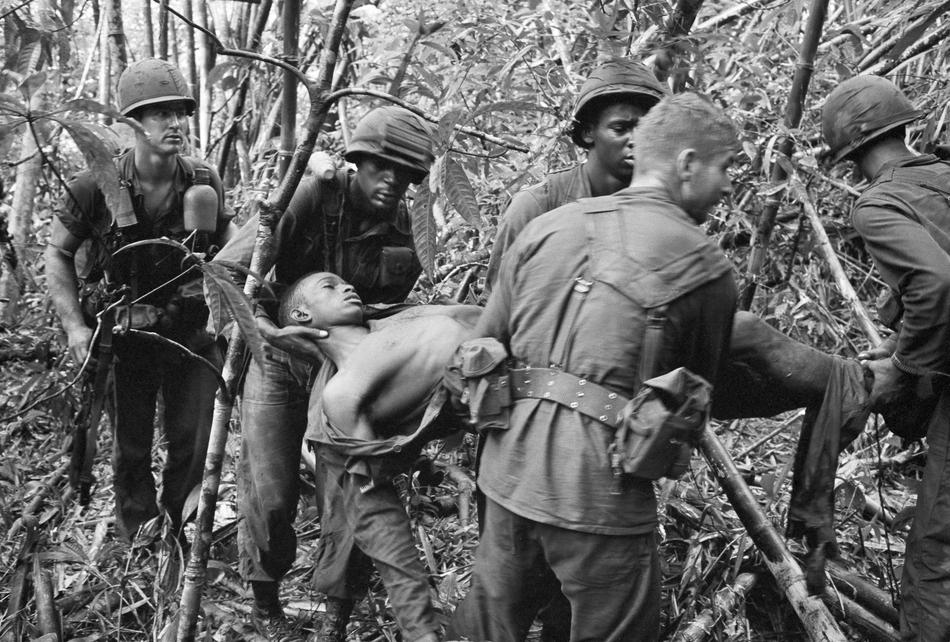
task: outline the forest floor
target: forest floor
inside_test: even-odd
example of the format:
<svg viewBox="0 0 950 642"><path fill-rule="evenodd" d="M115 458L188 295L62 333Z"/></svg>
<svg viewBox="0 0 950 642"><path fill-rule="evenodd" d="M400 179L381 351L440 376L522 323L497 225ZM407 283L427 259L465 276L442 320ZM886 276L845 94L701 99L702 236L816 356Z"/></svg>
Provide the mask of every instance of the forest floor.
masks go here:
<svg viewBox="0 0 950 642"><path fill-rule="evenodd" d="M181 550L163 533L160 520L150 523L130 547L114 537L108 422L104 421L96 467L97 480L91 505L80 508L65 479L71 427L80 399L62 355L63 349L47 302L36 296L17 332L0 333L0 519L3 525L0 549L0 640L37 639L50 590L54 615L62 619L63 640L161 640L172 630L182 578ZM663 574L663 640L671 639L743 572L758 572L757 581L737 614L716 613L711 640L790 640L807 639L790 605L778 591L750 539L703 460L697 454L688 473L678 481L659 484L661 553ZM866 432L840 459L836 520L842 563L892 596L897 596L906 533L924 460L920 442L906 447L888 432L875 440L873 418ZM447 614L468 588L478 532L473 508L468 520L459 514L459 487L449 478L437 486L423 486L418 476L401 480L421 555L431 572L433 600ZM234 470L240 435L235 421L229 438L203 610L201 640L256 640L250 621L251 594L238 575ZM771 420L744 420L715 424L715 429L747 478L755 495L780 532L784 532L794 451L803 415L795 411ZM311 586L313 560L320 532L310 476L302 465L303 492L296 526L299 539L297 560L282 586L286 609L306 634L321 603ZM397 630L383 588L377 583L350 623L349 640L397 640ZM467 471L470 453L464 448L435 457L438 464L452 463ZM157 438L152 472L160 471L163 449ZM871 639L845 622L842 626L852 640ZM792 552L803 553L800 543L789 542ZM876 505L884 505L884 516L874 516Z"/></svg>

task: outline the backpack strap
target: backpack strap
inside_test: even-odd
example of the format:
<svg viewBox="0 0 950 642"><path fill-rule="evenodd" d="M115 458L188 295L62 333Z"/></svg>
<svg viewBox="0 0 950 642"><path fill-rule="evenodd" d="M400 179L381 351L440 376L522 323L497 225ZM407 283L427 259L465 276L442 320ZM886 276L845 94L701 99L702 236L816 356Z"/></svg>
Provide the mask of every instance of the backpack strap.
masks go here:
<svg viewBox="0 0 950 642"><path fill-rule="evenodd" d="M641 347L638 388L643 382L661 374L657 372L660 354L663 344L664 330L667 319L668 304L647 310L647 317Z"/></svg>

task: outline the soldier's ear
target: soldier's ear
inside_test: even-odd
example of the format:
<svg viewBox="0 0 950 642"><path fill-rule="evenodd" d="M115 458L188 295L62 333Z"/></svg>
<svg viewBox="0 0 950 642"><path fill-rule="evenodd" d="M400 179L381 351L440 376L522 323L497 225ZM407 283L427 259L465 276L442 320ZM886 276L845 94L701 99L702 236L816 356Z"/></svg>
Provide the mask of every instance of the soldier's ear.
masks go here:
<svg viewBox="0 0 950 642"><path fill-rule="evenodd" d="M290 313L290 318L295 324L302 325L308 325L313 319L311 314L306 310L300 307L294 307Z"/></svg>
<svg viewBox="0 0 950 642"><path fill-rule="evenodd" d="M698 159L697 151L691 147L680 151L676 158L676 172L681 182L686 182L692 179L695 172L696 166Z"/></svg>

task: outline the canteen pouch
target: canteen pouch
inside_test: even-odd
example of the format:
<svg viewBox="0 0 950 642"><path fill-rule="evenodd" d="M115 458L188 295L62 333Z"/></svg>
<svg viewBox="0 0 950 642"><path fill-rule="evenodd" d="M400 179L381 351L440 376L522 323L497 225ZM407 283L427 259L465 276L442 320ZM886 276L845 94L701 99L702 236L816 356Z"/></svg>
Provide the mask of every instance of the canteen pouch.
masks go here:
<svg viewBox="0 0 950 642"><path fill-rule="evenodd" d="M495 429L507 429L509 409L511 402L509 386L509 355L504 345L492 338L481 338L463 342L456 350L444 374L443 385L449 393L452 405L465 424L479 432Z"/></svg>
<svg viewBox="0 0 950 642"><path fill-rule="evenodd" d="M612 444L609 449L612 468L616 475L624 474L644 479L675 478L681 476L688 467L692 450L707 422L711 406L711 385L704 379L682 367L644 382L635 396L622 410Z"/></svg>
<svg viewBox="0 0 950 642"><path fill-rule="evenodd" d="M146 304L120 305L116 310L116 325L125 328L149 331L156 329L158 327L164 312L159 308L155 306Z"/></svg>

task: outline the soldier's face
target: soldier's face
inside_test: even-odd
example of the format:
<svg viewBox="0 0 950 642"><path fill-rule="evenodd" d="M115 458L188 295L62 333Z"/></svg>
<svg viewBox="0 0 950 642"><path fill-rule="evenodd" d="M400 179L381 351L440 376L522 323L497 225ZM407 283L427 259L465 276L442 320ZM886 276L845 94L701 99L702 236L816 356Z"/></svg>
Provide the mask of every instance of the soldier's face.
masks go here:
<svg viewBox="0 0 950 642"><path fill-rule="evenodd" d="M597 122L586 130L582 137L589 146L588 157L596 162L611 175L626 183L632 178L634 164L633 133L639 121L646 113L646 109L631 102L622 102L609 105L600 112Z"/></svg>
<svg viewBox="0 0 950 642"><path fill-rule="evenodd" d="M145 131L144 139L151 149L159 153L168 154L180 154L185 145L188 134L188 115L184 103L173 103L161 103L143 108L139 116L139 121Z"/></svg>
<svg viewBox="0 0 950 642"><path fill-rule="evenodd" d="M393 210L405 194L411 179L410 173L399 167L383 159L371 156L365 156L358 161L356 177L357 185L367 205L378 211L386 211Z"/></svg>
<svg viewBox="0 0 950 642"><path fill-rule="evenodd" d="M327 327L343 325L356 325L362 323L363 317L362 302L352 285L333 273L320 273L313 276L305 285L306 310L311 317L314 324L321 327Z"/></svg>
<svg viewBox="0 0 950 642"><path fill-rule="evenodd" d="M735 159L735 154L733 150L723 150L705 159L694 157L690 164L689 180L684 181L681 188L683 209L698 223L704 222L708 213L722 198L731 194L733 189L730 171Z"/></svg>

